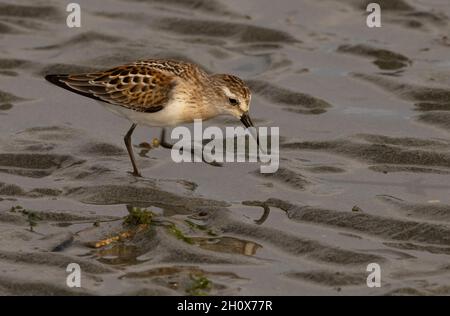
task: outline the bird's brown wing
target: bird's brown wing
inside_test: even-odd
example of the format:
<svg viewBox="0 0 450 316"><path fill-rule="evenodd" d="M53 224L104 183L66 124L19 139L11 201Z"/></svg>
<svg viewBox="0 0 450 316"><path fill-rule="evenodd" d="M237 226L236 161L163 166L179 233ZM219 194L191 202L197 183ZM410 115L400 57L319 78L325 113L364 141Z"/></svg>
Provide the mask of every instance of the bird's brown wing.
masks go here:
<svg viewBox="0 0 450 316"><path fill-rule="evenodd" d="M84 96L108 103L122 106L140 112L156 112L164 108L168 101L172 90L176 84L176 74L151 66L151 64L139 63L121 66L102 72L78 74L58 75L48 75L44 78L52 83L68 90Z"/></svg>

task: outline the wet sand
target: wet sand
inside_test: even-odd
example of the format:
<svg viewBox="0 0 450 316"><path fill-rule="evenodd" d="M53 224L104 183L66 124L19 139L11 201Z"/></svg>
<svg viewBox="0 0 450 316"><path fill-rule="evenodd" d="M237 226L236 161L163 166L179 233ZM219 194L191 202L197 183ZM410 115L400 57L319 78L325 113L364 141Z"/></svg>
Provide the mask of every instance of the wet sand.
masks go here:
<svg viewBox="0 0 450 316"><path fill-rule="evenodd" d="M382 29L370 29L365 26L365 1L299 1L283 0L274 8L271 0L238 1L198 0L108 1L82 1L82 27L70 29L65 26L65 6L57 0L38 6L32 1L0 1L0 295L204 295L449 295L450 291L450 72L449 54L450 6L445 0L419 1L415 0L382 1ZM122 141L130 123L108 112L96 103L49 85L42 76L56 72L85 72L152 57L169 57L192 61L213 73L233 72L247 81L253 92L251 112L257 126L280 126L280 168L275 174L261 174L257 163L227 163L221 168L200 163L179 165L171 161L169 150L144 145L161 134L158 128L139 127L132 138L144 178L137 179L126 173L131 166ZM66 287L66 266L73 261L82 266L82 288ZM381 265L382 287L368 289L366 266L373 261ZM143 221L130 226L128 213L134 209ZM220 118L204 124L239 125L231 119Z"/></svg>

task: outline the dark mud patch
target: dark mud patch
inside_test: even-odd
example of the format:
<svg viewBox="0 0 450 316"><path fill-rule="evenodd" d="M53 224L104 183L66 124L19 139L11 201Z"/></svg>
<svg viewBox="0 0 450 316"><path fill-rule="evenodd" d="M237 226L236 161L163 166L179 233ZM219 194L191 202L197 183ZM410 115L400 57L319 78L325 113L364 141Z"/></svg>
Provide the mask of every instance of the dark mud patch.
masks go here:
<svg viewBox="0 0 450 316"><path fill-rule="evenodd" d="M380 6L382 10L397 11L410 11L414 9L414 8L405 1L403 0L398 0L394 1L388 0L380 0L376 2L380 5ZM360 0L351 0L352 3L360 9L366 10L367 7L369 3L373 2L369 0L358 1Z"/></svg>
<svg viewBox="0 0 450 316"><path fill-rule="evenodd" d="M384 261L384 259L378 256L347 250L332 247L313 240L301 238L278 230L259 226L248 225L238 222L231 222L220 227L224 233L235 234L259 240L261 244L271 244L276 248L292 255L305 257L307 259L320 262L345 265L359 264L372 262L377 260Z"/></svg>
<svg viewBox="0 0 450 316"><path fill-rule="evenodd" d="M24 141L25 146L24 149L32 151L47 151L51 150L55 148L55 144L50 142L59 141L66 142L70 139L72 139L79 134L79 132L69 127L63 126L37 126L28 128L20 132L18 134L32 140Z"/></svg>
<svg viewBox="0 0 450 316"><path fill-rule="evenodd" d="M298 279L304 281L313 283L318 285L330 287L337 287L350 286L365 285L367 276L361 273L339 272L335 272L324 270L317 270L319 271L297 272L292 272L287 274L288 278Z"/></svg>
<svg viewBox="0 0 450 316"><path fill-rule="evenodd" d="M381 195L377 197L383 201L394 207L397 211L406 216L410 216L415 218L428 220L439 221L439 222L444 221L450 222L450 205L443 204L439 203L411 203L395 197L385 195Z"/></svg>
<svg viewBox="0 0 450 316"><path fill-rule="evenodd" d="M180 265L174 266L167 266L150 269L138 272L130 272L122 276L121 279L148 280L153 283L171 290L180 295L219 295L225 291L229 291L229 285L242 279L233 273L227 272L210 272L197 267L184 266ZM200 278L209 285L204 287L199 291L192 291L200 286L194 286Z"/></svg>
<svg viewBox="0 0 450 316"><path fill-rule="evenodd" d="M254 43L244 46L250 51L254 52L258 51L263 52L269 52L280 49L283 47L282 44L274 43Z"/></svg>
<svg viewBox="0 0 450 316"><path fill-rule="evenodd" d="M125 154L125 151L121 148L115 145L106 143L91 143L93 144L88 144L82 147L81 149L81 153L98 156L117 156Z"/></svg>
<svg viewBox="0 0 450 316"><path fill-rule="evenodd" d="M430 25L439 26L445 26L447 23L448 17L444 14L440 12L432 11L413 11L411 12L405 12L398 16L393 16L389 19L394 23L398 23L411 29L416 29L420 28L422 29L426 29L426 26Z"/></svg>
<svg viewBox="0 0 450 316"><path fill-rule="evenodd" d="M25 60L17 59L10 59L0 58L0 69L12 69L21 68L27 66L31 64L31 62Z"/></svg>
<svg viewBox="0 0 450 316"><path fill-rule="evenodd" d="M271 101L285 106L285 109L289 111L304 114L320 114L326 112L327 109L331 107L329 103L323 100L304 93L297 92L276 86L264 81L256 80L250 80L246 82L253 92Z"/></svg>
<svg viewBox="0 0 450 316"><path fill-rule="evenodd" d="M49 23L48 25L49 20L44 19L40 19L26 18L18 17L2 16L3 22L7 22L10 26L14 27L13 33L18 34L30 34L38 30L43 31L48 30Z"/></svg>
<svg viewBox="0 0 450 316"><path fill-rule="evenodd" d="M375 59L373 63L383 70L397 70L403 68L412 64L411 60L405 56L385 49L376 48L368 45L360 44L358 45L342 45L338 47L337 51L343 53L351 54L369 58L373 58Z"/></svg>
<svg viewBox="0 0 450 316"><path fill-rule="evenodd" d="M26 100L22 98L6 92L4 92L0 90L0 103L10 103Z"/></svg>
<svg viewBox="0 0 450 316"><path fill-rule="evenodd" d="M251 263L243 260L239 257L234 254L226 254L210 251L204 250L199 247L195 246L188 246L187 248L185 244L180 244L179 247L174 247L168 250L166 254L159 255L161 263L182 264L208 264L212 265L219 264L225 264L229 265L234 264L247 264ZM158 255L155 251L154 256Z"/></svg>
<svg viewBox="0 0 450 316"><path fill-rule="evenodd" d="M0 4L0 16L16 17L23 18L42 19L40 18L49 19L55 19L60 17L60 12L55 7L49 6L40 6L24 5L6 4L2 3L4 4Z"/></svg>
<svg viewBox="0 0 450 316"><path fill-rule="evenodd" d="M202 269L198 267L188 266L168 266L164 267L153 268L148 270L135 272L129 272L119 278L121 279L125 278L136 279L141 279L149 278L157 276L162 276L171 275L182 272L186 272L196 274L216 275L229 276L238 279L240 278L236 274L228 272L209 272Z"/></svg>
<svg viewBox="0 0 450 316"><path fill-rule="evenodd" d="M13 184L8 184L0 182L0 195L11 196L24 196L27 194L26 193L20 186Z"/></svg>
<svg viewBox="0 0 450 316"><path fill-rule="evenodd" d="M280 147L285 149L304 150L314 150L331 152L373 164L411 165L428 166L437 166L450 168L450 153L435 150L415 149L409 149L405 147L383 144L374 144L363 143L347 140L335 140L333 141L312 141L280 144Z"/></svg>
<svg viewBox="0 0 450 316"><path fill-rule="evenodd" d="M392 93L405 100L415 102L415 110L427 112L419 116L418 120L427 123L449 130L450 128L450 114L447 112L443 112L449 110L450 100L450 89L438 87L431 87L399 82L382 76L362 74L354 74L354 77L370 82L383 89Z"/></svg>
<svg viewBox="0 0 450 316"><path fill-rule="evenodd" d="M168 210L176 210L182 214L190 213L189 208L202 207L202 206L211 207L226 207L229 203L199 198L187 198L161 190L155 187L148 187L125 185L105 185L103 186L91 186L74 188L67 190L66 195L85 203L109 205L116 204L130 204L143 207L156 206L164 208Z"/></svg>
<svg viewBox="0 0 450 316"><path fill-rule="evenodd" d="M36 188L32 190L31 189L30 194L36 194L44 196L51 196L55 197L60 195L61 193L62 195L62 191L58 189L46 188Z"/></svg>
<svg viewBox="0 0 450 316"><path fill-rule="evenodd" d="M36 188L28 191L19 186L15 184L11 184L0 182L0 195L11 196L19 196L33 198L37 198L46 196L47 197L54 197L58 196L62 193L59 189L45 188Z"/></svg>
<svg viewBox="0 0 450 316"><path fill-rule="evenodd" d="M426 223L402 220L392 218L377 216L359 212L344 212L308 206L298 206L276 199L270 199L265 202L272 207L277 207L285 211L290 219L299 222L305 222L337 228L374 236L386 240L412 241L442 245L450 245L450 229L445 226Z"/></svg>
<svg viewBox="0 0 450 316"><path fill-rule="evenodd" d="M370 82L390 92L392 92L401 97L408 100L426 102L446 103L450 102L450 89L446 89L442 88L421 86L412 84L398 82L398 81L381 76L375 75L362 74L356 73L354 77Z"/></svg>
<svg viewBox="0 0 450 316"><path fill-rule="evenodd" d="M61 254L52 253L22 252L0 251L0 260L4 261L8 261L16 263L22 263L38 265L51 266L62 268L65 270L68 264L74 262L72 257ZM113 271L106 266L77 257L77 262L84 272L97 274L105 273Z"/></svg>
<svg viewBox="0 0 450 316"><path fill-rule="evenodd" d="M89 166L86 168L79 168L79 169L75 171L73 175L74 179L81 180L94 179L100 176L101 175L111 172L112 170L104 166L100 165L92 165L94 166Z"/></svg>
<svg viewBox="0 0 450 316"><path fill-rule="evenodd" d="M404 99L413 101L422 102L443 103L448 104L450 101L450 89L423 86L405 83L398 82L398 81L381 76L356 73L354 77L370 82L386 90L395 94Z"/></svg>
<svg viewBox="0 0 450 316"><path fill-rule="evenodd" d="M52 64L45 66L40 70L37 73L38 76L43 78L41 79L44 80L44 76L48 74L62 73L62 74L66 73L70 73L74 74L79 73L85 73L99 71L100 69L96 67L78 65L57 63L58 64Z"/></svg>
<svg viewBox="0 0 450 316"><path fill-rule="evenodd" d="M206 222L212 225L224 235L240 236L244 239L253 240L259 244L266 248L270 246L294 256L299 256L309 260L340 265L350 265L374 262L384 261L384 258L377 255L362 253L354 251L337 248L329 245L323 244L315 240L300 237L290 233L267 227L254 224L252 225L230 219L228 214L222 211L204 210Z"/></svg>
<svg viewBox="0 0 450 316"><path fill-rule="evenodd" d="M199 36L204 36L230 38L234 38L244 43L263 42L276 42L292 44L300 42L291 35L285 32L273 29L255 26L247 24L217 21L207 20L194 20L178 18L167 18L158 20L154 27L167 31L184 35Z"/></svg>
<svg viewBox="0 0 450 316"><path fill-rule="evenodd" d="M50 151L56 148L54 144L29 144L31 145L26 145L23 149L26 151L31 151L46 152Z"/></svg>
<svg viewBox="0 0 450 316"><path fill-rule="evenodd" d="M10 110L13 106L12 104L8 103L3 103L5 104L0 104L0 111L5 111Z"/></svg>
<svg viewBox="0 0 450 316"><path fill-rule="evenodd" d="M376 172L386 173L384 174L395 172L417 173L421 173L438 174L445 175L450 174L450 170L446 170L435 168L420 167L414 166L408 166L388 165L376 165L372 166L369 166L369 169Z"/></svg>
<svg viewBox="0 0 450 316"><path fill-rule="evenodd" d="M427 294L426 292L410 287L403 287L391 291L385 294L387 296L426 296Z"/></svg>
<svg viewBox="0 0 450 316"><path fill-rule="evenodd" d="M16 31L15 29L11 27L7 24L0 22L0 34L12 34L16 33Z"/></svg>
<svg viewBox="0 0 450 316"><path fill-rule="evenodd" d="M450 131L450 112L435 111L422 114L418 117L419 121L427 123L444 129L448 131Z"/></svg>
<svg viewBox="0 0 450 316"><path fill-rule="evenodd" d="M405 18L410 18L411 20L416 19L420 20L423 22L427 22L432 23L436 25L444 25L447 23L448 17L443 13L436 10L428 12L424 11L417 11L409 12L404 14Z"/></svg>
<svg viewBox="0 0 450 316"><path fill-rule="evenodd" d="M424 112L431 111L450 111L450 103L439 103L425 102L415 103L415 110Z"/></svg>
<svg viewBox="0 0 450 316"><path fill-rule="evenodd" d="M389 0L376 1L380 6L382 11L386 13L385 20L390 22L399 24L408 28L409 29L415 29L420 28L429 23L440 26L445 25L448 18L443 14L436 10L424 11L419 10L406 1L402 0L391 1ZM348 0L355 8L365 11L369 3L374 2L369 0L360 1L356 0Z"/></svg>
<svg viewBox="0 0 450 316"><path fill-rule="evenodd" d="M55 284L44 282L34 281L24 281L14 278L0 277L0 293L3 295L9 295L32 296L60 296L89 295L87 291L78 289L74 291L70 289L66 286L59 286Z"/></svg>
<svg viewBox="0 0 450 316"><path fill-rule="evenodd" d="M57 44L39 47L37 47L34 49L41 50L60 49L74 46L74 45L78 46L83 45L92 45L92 43L115 43L124 39L114 36L104 34L91 31L92 32L86 32L75 36L66 41Z"/></svg>
<svg viewBox="0 0 450 316"><path fill-rule="evenodd" d="M432 147L441 148L443 147L450 148L450 143L446 141L423 139L408 137L392 137L383 135L373 134L357 134L356 137L363 139L371 143L379 144L392 145L406 147Z"/></svg>
<svg viewBox="0 0 450 316"><path fill-rule="evenodd" d="M443 247L427 245L426 246L417 244L409 243L398 243L388 242L383 244L387 245L386 246L403 250L410 250L415 251L426 252L434 254L441 254L450 255L450 247Z"/></svg>
<svg viewBox="0 0 450 316"><path fill-rule="evenodd" d="M59 132L66 131L67 129L66 127L58 126L38 126L34 127L28 128L24 131L29 133L33 133L38 132L36 133L43 132Z"/></svg>
<svg viewBox="0 0 450 316"><path fill-rule="evenodd" d="M83 160L79 160L67 155L47 154L29 153L31 154L21 153L0 153L0 171L6 172L12 174L28 176L35 178L45 177L57 170L69 167L75 164L79 164L83 163Z"/></svg>
<svg viewBox="0 0 450 316"><path fill-rule="evenodd" d="M0 154L0 166L16 167L34 169L44 169L59 168L65 163L74 159L71 156L65 155L35 154L9 153Z"/></svg>
<svg viewBox="0 0 450 316"><path fill-rule="evenodd" d="M306 177L294 171L284 167L280 167L275 173L261 173L258 171L254 172L255 175L271 180L275 182L283 184L293 189L298 190L304 190L308 186L312 184Z"/></svg>
<svg viewBox="0 0 450 316"><path fill-rule="evenodd" d="M14 71L8 70L0 70L0 75L12 77L14 77L18 76L18 73Z"/></svg>
<svg viewBox="0 0 450 316"><path fill-rule="evenodd" d="M450 293L450 287L446 286L441 286L435 285L431 287L427 282L424 283L427 284L427 288L421 289L420 290L415 288L409 287L402 287L391 291L385 294L387 296L438 296L449 295Z"/></svg>
<svg viewBox="0 0 450 316"><path fill-rule="evenodd" d="M33 212L39 216L40 220L44 221L53 222L62 222L85 221L91 221L93 222L97 220L103 220L116 219L116 217L110 217L90 216L80 215L79 212L56 211L58 210L51 211L27 210Z"/></svg>
<svg viewBox="0 0 450 316"><path fill-rule="evenodd" d="M209 13L221 15L240 16L238 13L230 11L226 6L219 2L214 0L151 0L147 2L159 4L163 4L177 9L181 8L196 11L201 11ZM132 0L142 2L145 0Z"/></svg>
<svg viewBox="0 0 450 316"><path fill-rule="evenodd" d="M322 166L317 166L307 167L306 170L312 173L326 174L327 173L342 173L346 172L346 170L342 168L333 166L321 165Z"/></svg>
<svg viewBox="0 0 450 316"><path fill-rule="evenodd" d="M6 211L0 211L0 222L5 223L7 223L15 225L19 225L21 226L27 224L26 218L22 216L18 216L18 215L13 213L8 210L9 211L4 210Z"/></svg>

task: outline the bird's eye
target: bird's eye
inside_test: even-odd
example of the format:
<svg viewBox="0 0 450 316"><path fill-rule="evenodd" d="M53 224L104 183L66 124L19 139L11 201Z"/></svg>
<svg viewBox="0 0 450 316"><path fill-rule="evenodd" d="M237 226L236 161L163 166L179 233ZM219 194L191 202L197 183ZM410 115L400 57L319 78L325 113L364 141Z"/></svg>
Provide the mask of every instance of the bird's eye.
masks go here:
<svg viewBox="0 0 450 316"><path fill-rule="evenodd" d="M234 106L239 104L239 101L238 100L233 98L229 98L229 102L231 105L235 105Z"/></svg>

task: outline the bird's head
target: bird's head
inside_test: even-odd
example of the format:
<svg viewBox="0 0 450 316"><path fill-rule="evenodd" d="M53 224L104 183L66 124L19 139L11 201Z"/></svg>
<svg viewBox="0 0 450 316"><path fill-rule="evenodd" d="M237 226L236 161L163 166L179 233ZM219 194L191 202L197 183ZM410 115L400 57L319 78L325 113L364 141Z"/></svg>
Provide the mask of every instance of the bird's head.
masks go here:
<svg viewBox="0 0 450 316"><path fill-rule="evenodd" d="M217 105L221 113L231 115L237 118L247 127L254 127L249 115L249 110L251 98L251 94L250 90L243 80L235 76L226 74L218 74L212 76L219 95L219 104Z"/></svg>

